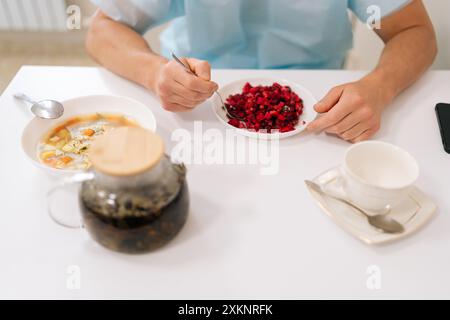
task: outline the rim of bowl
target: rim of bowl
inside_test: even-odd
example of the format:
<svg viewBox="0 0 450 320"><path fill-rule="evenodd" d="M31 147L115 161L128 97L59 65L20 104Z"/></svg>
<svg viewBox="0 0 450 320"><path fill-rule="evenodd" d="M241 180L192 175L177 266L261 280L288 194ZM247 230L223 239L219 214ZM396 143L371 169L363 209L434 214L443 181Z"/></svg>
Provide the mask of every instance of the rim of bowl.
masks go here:
<svg viewBox="0 0 450 320"><path fill-rule="evenodd" d="M35 118L36 117L32 117L25 126L22 131L21 138L21 147L22 151L29 160L31 162L37 167L46 171L54 175L61 175L74 174L85 171L84 169L72 170L57 169L45 165L39 161L31 158L25 150L25 139L26 141L25 133L28 127ZM104 97L111 98L117 98L130 101L139 104L143 107L147 109L151 115L154 128L151 129L156 132L157 126L156 118L151 110L143 103L135 99L129 97L111 94L99 94L95 95L85 95L71 98L61 101L62 104L70 102L73 100L76 100L86 98L100 98Z"/></svg>

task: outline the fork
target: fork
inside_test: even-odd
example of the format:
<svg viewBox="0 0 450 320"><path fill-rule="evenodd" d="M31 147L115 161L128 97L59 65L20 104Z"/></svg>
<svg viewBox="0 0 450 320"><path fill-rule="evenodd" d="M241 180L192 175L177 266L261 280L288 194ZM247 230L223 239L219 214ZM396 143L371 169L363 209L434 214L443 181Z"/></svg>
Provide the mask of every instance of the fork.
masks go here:
<svg viewBox="0 0 450 320"><path fill-rule="evenodd" d="M215 91L215 94L219 97L221 104L222 109L226 112L227 117L231 119L235 119L241 122L246 127L244 119L241 118L237 116L233 115L229 112L227 107L226 107L224 102L223 99L218 91ZM197 76L192 70L189 66L184 63L172 52L172 54L171 54L174 60L183 67L186 71L192 75L197 77Z"/></svg>

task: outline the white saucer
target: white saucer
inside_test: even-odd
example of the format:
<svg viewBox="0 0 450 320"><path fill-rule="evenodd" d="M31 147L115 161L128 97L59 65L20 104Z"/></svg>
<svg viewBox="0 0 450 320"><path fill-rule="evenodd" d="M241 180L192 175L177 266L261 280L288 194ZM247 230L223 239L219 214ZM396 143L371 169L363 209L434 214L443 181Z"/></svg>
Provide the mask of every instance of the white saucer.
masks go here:
<svg viewBox="0 0 450 320"><path fill-rule="evenodd" d="M392 208L390 216L405 226L405 232L398 234L391 234L385 233L373 227L368 223L367 219L354 209L338 201L326 196L324 196L308 188L311 194L317 203L325 212L329 216L342 228L357 238L368 244L379 244L391 242L405 237L417 231L422 227L435 215L437 207L433 201L417 187L413 187L407 199L402 203ZM326 188L340 188L340 172L339 167L335 167L317 176L313 181L320 184L326 191Z"/></svg>

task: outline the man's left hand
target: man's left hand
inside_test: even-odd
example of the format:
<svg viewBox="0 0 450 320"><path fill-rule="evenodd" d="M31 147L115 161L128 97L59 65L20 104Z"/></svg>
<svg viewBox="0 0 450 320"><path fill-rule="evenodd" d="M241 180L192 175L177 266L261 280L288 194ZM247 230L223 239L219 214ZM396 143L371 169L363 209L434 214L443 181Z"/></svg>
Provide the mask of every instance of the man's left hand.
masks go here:
<svg viewBox="0 0 450 320"><path fill-rule="evenodd" d="M369 139L380 129L381 115L388 101L385 97L386 93L381 89L381 85L373 82L367 78L359 81L338 86L331 89L325 97L319 102L314 107L317 112L322 114L319 118L312 122L308 126L308 130L314 132L324 131L331 134L334 134L347 141L354 143Z"/></svg>

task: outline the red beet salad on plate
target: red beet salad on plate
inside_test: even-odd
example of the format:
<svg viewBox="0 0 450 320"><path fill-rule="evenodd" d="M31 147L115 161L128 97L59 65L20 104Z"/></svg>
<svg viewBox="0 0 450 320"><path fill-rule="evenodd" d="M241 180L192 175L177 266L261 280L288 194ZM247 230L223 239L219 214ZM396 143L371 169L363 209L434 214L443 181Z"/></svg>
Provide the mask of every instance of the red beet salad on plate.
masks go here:
<svg viewBox="0 0 450 320"><path fill-rule="evenodd" d="M295 130L295 126L299 123L303 110L303 100L288 86L284 86L274 82L271 86L253 86L249 83L246 83L242 90L242 93L231 95L227 99L225 105L227 111L228 123L233 126L239 128L257 131L265 131L270 134L275 130L281 133Z"/></svg>

